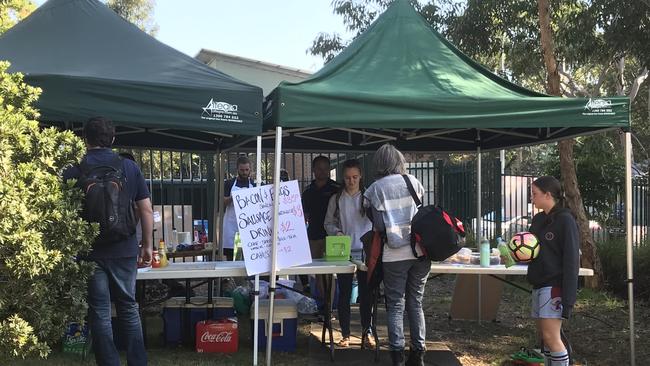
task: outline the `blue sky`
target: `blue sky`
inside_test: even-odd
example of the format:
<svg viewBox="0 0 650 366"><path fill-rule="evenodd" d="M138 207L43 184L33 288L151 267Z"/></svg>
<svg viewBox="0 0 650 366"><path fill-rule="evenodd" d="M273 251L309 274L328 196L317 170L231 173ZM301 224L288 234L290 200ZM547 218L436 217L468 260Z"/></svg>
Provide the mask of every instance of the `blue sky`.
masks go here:
<svg viewBox="0 0 650 366"><path fill-rule="evenodd" d="M307 55L306 51L319 32L338 32L345 39L349 38L341 18L332 13L331 0L171 0L157 0L154 12L154 18L159 27L157 39L193 57L202 48L316 72L322 65L322 60L318 57ZM35 4L42 4L46 0L35 0Z"/></svg>

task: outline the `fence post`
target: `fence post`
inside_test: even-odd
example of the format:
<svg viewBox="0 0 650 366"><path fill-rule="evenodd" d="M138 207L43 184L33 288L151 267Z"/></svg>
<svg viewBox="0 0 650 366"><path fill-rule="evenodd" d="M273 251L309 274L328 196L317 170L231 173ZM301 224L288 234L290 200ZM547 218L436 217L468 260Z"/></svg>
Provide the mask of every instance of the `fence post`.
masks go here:
<svg viewBox="0 0 650 366"><path fill-rule="evenodd" d="M444 190L445 192L444 183L444 176L445 172L444 165L444 161L440 159L435 161L436 165L436 187L437 185L436 194L436 204L449 209L447 204L444 199Z"/></svg>

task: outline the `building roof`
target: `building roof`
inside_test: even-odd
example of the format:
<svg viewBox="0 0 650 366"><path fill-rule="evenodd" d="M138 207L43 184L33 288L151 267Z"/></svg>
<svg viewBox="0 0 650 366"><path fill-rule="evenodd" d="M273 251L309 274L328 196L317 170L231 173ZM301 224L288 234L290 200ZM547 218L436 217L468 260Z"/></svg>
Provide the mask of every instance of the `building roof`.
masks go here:
<svg viewBox="0 0 650 366"><path fill-rule="evenodd" d="M244 57L229 54L206 49L202 48L197 54L195 58L204 63L209 64L213 61L231 62L245 66L278 73L300 78L307 78L313 73L309 71L276 64Z"/></svg>

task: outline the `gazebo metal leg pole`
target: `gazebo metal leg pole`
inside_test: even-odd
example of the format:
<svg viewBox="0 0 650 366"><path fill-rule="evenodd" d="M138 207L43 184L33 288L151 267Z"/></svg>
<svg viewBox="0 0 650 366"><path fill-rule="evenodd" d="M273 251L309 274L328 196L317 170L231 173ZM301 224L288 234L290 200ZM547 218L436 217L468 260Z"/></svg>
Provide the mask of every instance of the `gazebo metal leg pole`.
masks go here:
<svg viewBox="0 0 650 366"><path fill-rule="evenodd" d="M218 196L214 198L218 200L219 219L217 220L218 224L215 228L215 232L219 234L215 237L218 239L219 257L218 261L222 261L225 259L223 251L223 221L225 208L224 205L224 169L222 155L220 150L217 156L217 161L218 173L216 176L218 180L217 184L214 186L218 187ZM219 297L221 294L221 280L216 280L216 291ZM213 248L216 247L217 243L213 243Z"/></svg>
<svg viewBox="0 0 650 366"><path fill-rule="evenodd" d="M482 194L481 185L482 160L481 153L481 148L477 146L477 167L476 171L477 177L476 181L477 187L477 213L476 215L477 219L476 230L476 243L478 248L480 248L481 234L482 225L481 204L481 198ZM478 302L478 321L481 325L482 317L482 300L481 277L480 273L477 277L477 284L478 292L477 296Z"/></svg>
<svg viewBox="0 0 650 366"><path fill-rule="evenodd" d="M218 220L219 212L219 188L220 170L221 172L219 159L220 153L218 149L215 154L214 164L212 168L214 171L215 182L214 187L213 223L212 248L212 260L216 260L216 256L218 241L218 226L219 218Z"/></svg>
<svg viewBox="0 0 650 366"><path fill-rule="evenodd" d="M258 323L259 317L259 274L256 274L254 281L254 329L253 352L253 366L258 366L258 347L259 327ZM262 141L261 136L257 136L256 166L256 183L259 188L262 184L261 183L261 147Z"/></svg>
<svg viewBox="0 0 650 366"><path fill-rule="evenodd" d="M216 260L216 254L218 243L220 243L220 235L221 229L219 217L221 216L222 209L223 197L221 197L222 187L219 182L223 180L221 175L222 169L221 170L220 150L216 150L216 155L215 164L213 167L214 170L215 184L213 211L213 222L212 251L211 260ZM214 285L215 281L209 280L208 285L208 292L213 295L214 292ZM218 294L220 291L220 281L216 279ZM186 261L184 257L182 261Z"/></svg>
<svg viewBox="0 0 650 366"><path fill-rule="evenodd" d="M276 129L276 141L274 158L274 174L273 178L274 182L273 193L273 232L271 252L271 266L269 292L269 313L266 333L267 337L266 360L266 365L271 366L272 342L273 315L274 311L274 296L276 281L276 263L279 221L279 197L280 175L280 168L281 160L280 158L282 142L282 127L277 126Z"/></svg>
<svg viewBox="0 0 650 366"><path fill-rule="evenodd" d="M218 237L219 261L223 261L225 259L223 251L223 232L224 208L224 201L223 197L224 187L224 162L220 151L217 156L217 160L218 174L216 175L218 180L217 184L218 190L218 205L219 215L218 224L214 231L219 233Z"/></svg>
<svg viewBox="0 0 650 366"><path fill-rule="evenodd" d="M633 268L633 248L632 237L633 233L632 216L632 170L631 172L632 157L631 132L627 131L625 133L625 188L626 192L625 211L626 233L627 259L627 273L628 291L629 313L630 355L630 365L635 366L635 334L634 317Z"/></svg>

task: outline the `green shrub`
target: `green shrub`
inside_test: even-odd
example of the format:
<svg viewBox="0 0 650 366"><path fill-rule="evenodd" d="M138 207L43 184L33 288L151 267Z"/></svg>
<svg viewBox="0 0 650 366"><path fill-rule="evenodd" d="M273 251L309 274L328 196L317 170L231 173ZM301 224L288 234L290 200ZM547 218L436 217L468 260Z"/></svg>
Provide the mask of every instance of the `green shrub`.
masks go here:
<svg viewBox="0 0 650 366"><path fill-rule="evenodd" d="M78 213L81 206L81 192L70 184L63 184L60 173L65 166L78 161L84 150L83 142L69 131L61 132L51 128L42 130L36 120L38 113L32 106L37 99L40 91L23 83L22 75L7 73L8 63L0 61L0 364L7 364L2 359L34 356L45 357L49 354L51 345L61 340L67 322L82 320L86 312L86 282L93 268L90 264L76 262L76 255L89 249L98 229L80 219Z"/></svg>
<svg viewBox="0 0 650 366"><path fill-rule="evenodd" d="M597 243L602 266L605 284L608 290L623 298L627 298L628 291L627 280L627 265L626 246L625 239L612 239ZM634 289L635 297L646 301L650 300L650 243L647 242L635 247L633 251Z"/></svg>

